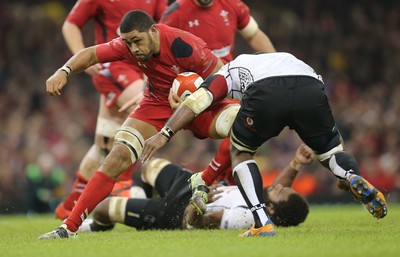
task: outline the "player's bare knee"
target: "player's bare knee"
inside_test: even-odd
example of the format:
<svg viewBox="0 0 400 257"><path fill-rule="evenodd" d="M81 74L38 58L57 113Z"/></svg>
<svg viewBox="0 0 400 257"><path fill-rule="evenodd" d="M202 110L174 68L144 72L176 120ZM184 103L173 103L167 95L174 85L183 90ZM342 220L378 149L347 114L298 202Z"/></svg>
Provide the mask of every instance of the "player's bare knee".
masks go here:
<svg viewBox="0 0 400 257"><path fill-rule="evenodd" d="M109 215L109 209L110 199L112 198L106 198L106 199L97 205L93 212L93 219L96 223L101 224L109 224L115 222L113 221L112 221Z"/></svg>
<svg viewBox="0 0 400 257"><path fill-rule="evenodd" d="M161 170L166 166L171 163L171 162L165 159L157 158L151 160L142 166L142 180L147 183L154 187L155 186L155 182Z"/></svg>

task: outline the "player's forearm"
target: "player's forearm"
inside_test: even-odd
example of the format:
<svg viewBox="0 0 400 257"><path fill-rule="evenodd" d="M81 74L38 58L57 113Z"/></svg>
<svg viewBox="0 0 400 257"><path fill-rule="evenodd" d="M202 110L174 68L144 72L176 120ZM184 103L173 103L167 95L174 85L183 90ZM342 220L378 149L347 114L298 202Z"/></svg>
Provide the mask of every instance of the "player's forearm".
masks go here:
<svg viewBox="0 0 400 257"><path fill-rule="evenodd" d="M96 48L94 45L93 47L89 47L84 49L80 51L69 59L65 64L65 66L67 66L71 69L71 73L77 73L81 72L85 70L89 67L95 64L99 63L99 62L96 55Z"/></svg>
<svg viewBox="0 0 400 257"><path fill-rule="evenodd" d="M301 166L300 162L299 164L294 158L290 163L274 180L272 184L273 186L279 184L280 184L284 187L290 187L292 186Z"/></svg>
<svg viewBox="0 0 400 257"><path fill-rule="evenodd" d="M67 21L65 21L62 28L62 32L65 41L72 54L76 54L77 53L81 50L85 48L82 33L79 27L74 24Z"/></svg>
<svg viewBox="0 0 400 257"><path fill-rule="evenodd" d="M247 39L247 41L251 48L256 52L266 52L264 53L276 52L276 50L268 36L265 33L258 29L256 33L251 37Z"/></svg>

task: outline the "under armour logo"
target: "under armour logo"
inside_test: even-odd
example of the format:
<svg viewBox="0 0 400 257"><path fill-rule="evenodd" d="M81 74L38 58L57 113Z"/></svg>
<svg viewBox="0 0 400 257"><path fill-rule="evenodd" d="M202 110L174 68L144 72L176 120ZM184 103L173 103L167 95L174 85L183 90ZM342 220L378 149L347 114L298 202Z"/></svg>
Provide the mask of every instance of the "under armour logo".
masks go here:
<svg viewBox="0 0 400 257"><path fill-rule="evenodd" d="M199 26L199 22L196 18L194 21L190 21L188 22L189 26L190 27Z"/></svg>

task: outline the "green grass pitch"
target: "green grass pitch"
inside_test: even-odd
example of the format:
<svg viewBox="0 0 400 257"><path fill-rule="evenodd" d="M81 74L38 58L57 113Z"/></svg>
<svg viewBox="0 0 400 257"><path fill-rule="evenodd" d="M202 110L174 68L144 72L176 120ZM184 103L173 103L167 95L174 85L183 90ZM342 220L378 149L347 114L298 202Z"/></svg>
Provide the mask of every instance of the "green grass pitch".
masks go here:
<svg viewBox="0 0 400 257"><path fill-rule="evenodd" d="M374 219L361 205L312 205L308 219L301 226L294 228L277 228L277 235L272 238L241 238L237 235L243 231L231 230L157 231L138 231L122 225L117 225L113 231L96 233L80 233L78 239L37 241L38 236L57 227L61 223L49 215L28 217L24 216L0 216L0 256L42 257L55 256L60 257L69 256L73 257L130 256L194 257L225 256L233 257L238 256L272 256L339 257L400 256L400 204L390 204L387 217L381 220Z"/></svg>

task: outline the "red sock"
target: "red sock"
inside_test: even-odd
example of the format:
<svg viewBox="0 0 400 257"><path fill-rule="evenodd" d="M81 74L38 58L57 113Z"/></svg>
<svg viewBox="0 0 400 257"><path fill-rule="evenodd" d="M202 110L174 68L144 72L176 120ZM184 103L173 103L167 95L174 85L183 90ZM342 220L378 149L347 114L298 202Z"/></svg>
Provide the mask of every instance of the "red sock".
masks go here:
<svg viewBox="0 0 400 257"><path fill-rule="evenodd" d="M108 176L100 171L96 171L93 176L89 181L78 200L69 217L64 223L71 232L76 232L83 221L93 210L96 206L110 194L116 181L116 180Z"/></svg>
<svg viewBox="0 0 400 257"><path fill-rule="evenodd" d="M75 204L79 198L86 185L88 182L88 180L83 177L78 171L76 174L76 180L75 180L69 193L65 200L63 202L64 208L68 210L72 210Z"/></svg>
<svg viewBox="0 0 400 257"><path fill-rule="evenodd" d="M230 169L231 167L230 148L230 142L229 138L225 138L221 143L217 152L214 158L209 164L206 169L203 170L202 174L202 178L205 182L207 186L210 186L219 176L223 175L226 169Z"/></svg>

